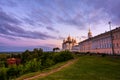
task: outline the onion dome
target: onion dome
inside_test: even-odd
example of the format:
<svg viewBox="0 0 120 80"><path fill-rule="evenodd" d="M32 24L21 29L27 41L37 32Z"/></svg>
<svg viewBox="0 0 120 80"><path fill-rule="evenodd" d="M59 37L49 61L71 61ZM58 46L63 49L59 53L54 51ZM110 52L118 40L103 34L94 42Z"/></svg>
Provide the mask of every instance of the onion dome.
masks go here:
<svg viewBox="0 0 120 80"><path fill-rule="evenodd" d="M69 41L71 41L71 37L69 35L67 39Z"/></svg>
<svg viewBox="0 0 120 80"><path fill-rule="evenodd" d="M76 43L76 40L74 40L74 43Z"/></svg>

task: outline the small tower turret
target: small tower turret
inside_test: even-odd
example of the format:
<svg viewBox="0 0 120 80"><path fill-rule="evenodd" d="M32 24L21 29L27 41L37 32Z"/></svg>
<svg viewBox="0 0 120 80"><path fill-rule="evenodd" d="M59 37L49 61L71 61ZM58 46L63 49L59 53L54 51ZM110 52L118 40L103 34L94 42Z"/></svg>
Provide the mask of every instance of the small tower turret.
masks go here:
<svg viewBox="0 0 120 80"><path fill-rule="evenodd" d="M92 38L92 33L90 29L90 27L88 33L88 38Z"/></svg>

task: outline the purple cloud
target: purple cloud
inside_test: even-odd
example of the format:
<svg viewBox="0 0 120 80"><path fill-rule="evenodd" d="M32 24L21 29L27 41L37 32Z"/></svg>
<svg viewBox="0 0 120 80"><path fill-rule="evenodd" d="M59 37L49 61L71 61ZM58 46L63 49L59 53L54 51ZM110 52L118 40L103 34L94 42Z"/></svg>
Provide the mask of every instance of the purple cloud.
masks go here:
<svg viewBox="0 0 120 80"><path fill-rule="evenodd" d="M64 37L60 36L59 35L58 40L62 40L66 38Z"/></svg>
<svg viewBox="0 0 120 80"><path fill-rule="evenodd" d="M36 39L44 39L42 40L50 38L55 38L55 37L48 35L44 33L32 31L27 31L17 26L13 26L8 24L0 24L0 33L5 35L9 35L19 37L29 38Z"/></svg>
<svg viewBox="0 0 120 80"><path fill-rule="evenodd" d="M0 33L0 37L1 37L11 40L18 40L18 38L12 36L1 34Z"/></svg>
<svg viewBox="0 0 120 80"><path fill-rule="evenodd" d="M50 31L57 33L59 33L59 31L52 27L48 26L45 28L48 29Z"/></svg>
<svg viewBox="0 0 120 80"><path fill-rule="evenodd" d="M54 36L48 35L44 33L33 31L27 31L22 28L18 27L21 25L21 21L20 21L13 16L11 16L2 11L0 11L0 34L9 35L9 37L7 36L5 36L3 37L10 38L10 37L10 35L12 40L12 36L17 37L31 38L34 39L42 39L55 38Z"/></svg>
<svg viewBox="0 0 120 80"><path fill-rule="evenodd" d="M24 18L23 21L28 24L34 26L36 22L32 19L28 18Z"/></svg>
<svg viewBox="0 0 120 80"><path fill-rule="evenodd" d="M2 10L0 10L0 23L5 23L16 24L16 25L21 23L21 21L17 19L13 16L11 16L6 13Z"/></svg>
<svg viewBox="0 0 120 80"><path fill-rule="evenodd" d="M52 15L50 11L49 13L49 11L38 8L39 9L34 9L28 14L29 18L30 21L31 19L35 22L37 23L38 22L45 24L52 24L53 20L52 22L52 17L53 13ZM35 14L32 13L37 13Z"/></svg>
<svg viewBox="0 0 120 80"><path fill-rule="evenodd" d="M68 25L72 25L76 27L74 28L81 29L86 29L86 22L85 18L83 14L79 12L76 12L74 15L70 16L65 15L68 17L58 16L56 17L58 22L63 23ZM66 14L68 14L67 11Z"/></svg>
<svg viewBox="0 0 120 80"><path fill-rule="evenodd" d="M120 4L120 0L114 0L116 1L112 0L84 0L84 4L88 4L87 5L92 7L96 10L102 9L103 11L102 12L103 14L100 15L106 15L104 13L109 14L108 15L108 16L113 23L119 25L120 24L119 20L120 22L120 10L119 12ZM101 18L102 20L102 17ZM98 18L98 20L99 20L99 19Z"/></svg>
<svg viewBox="0 0 120 80"><path fill-rule="evenodd" d="M0 5L4 6L15 7L18 5L12 0L0 0Z"/></svg>

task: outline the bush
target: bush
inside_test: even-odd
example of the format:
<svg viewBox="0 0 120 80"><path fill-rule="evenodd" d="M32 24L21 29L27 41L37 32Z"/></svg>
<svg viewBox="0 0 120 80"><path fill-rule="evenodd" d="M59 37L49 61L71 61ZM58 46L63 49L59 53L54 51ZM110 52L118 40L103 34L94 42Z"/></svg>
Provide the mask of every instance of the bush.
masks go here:
<svg viewBox="0 0 120 80"><path fill-rule="evenodd" d="M71 53L68 51L63 51L59 53L57 53L55 54L54 59L55 64L56 63L66 61L72 59L73 59L73 57L72 53Z"/></svg>
<svg viewBox="0 0 120 80"><path fill-rule="evenodd" d="M17 67L17 68L19 72L19 76L20 75L26 74L24 72L24 68L25 68L22 64Z"/></svg>
<svg viewBox="0 0 120 80"><path fill-rule="evenodd" d="M17 65L13 65L9 67L7 72L7 76L8 75L10 79L18 77L20 74L20 70L19 70Z"/></svg>
<svg viewBox="0 0 120 80"><path fill-rule="evenodd" d="M102 57L105 57L107 55L104 53L103 52Z"/></svg>
<svg viewBox="0 0 120 80"><path fill-rule="evenodd" d="M54 60L49 58L44 61L45 62L42 66L42 69L47 68L55 64L55 62L53 61Z"/></svg>
<svg viewBox="0 0 120 80"><path fill-rule="evenodd" d="M39 60L38 62L36 58L34 58L34 59L30 61L25 64L25 68L24 72L26 73L27 72L33 72L37 71L41 69L41 62Z"/></svg>
<svg viewBox="0 0 120 80"><path fill-rule="evenodd" d="M7 80L7 68L0 68L0 80Z"/></svg>
<svg viewBox="0 0 120 80"><path fill-rule="evenodd" d="M42 69L47 68L51 66L56 62L53 61L54 55L54 53L46 52L41 56L41 61Z"/></svg>

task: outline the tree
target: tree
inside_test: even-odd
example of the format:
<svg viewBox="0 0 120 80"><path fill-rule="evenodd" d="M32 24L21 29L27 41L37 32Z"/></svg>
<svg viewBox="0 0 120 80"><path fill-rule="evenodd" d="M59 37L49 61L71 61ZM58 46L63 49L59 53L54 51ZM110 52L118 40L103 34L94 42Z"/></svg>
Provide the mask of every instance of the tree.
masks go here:
<svg viewBox="0 0 120 80"><path fill-rule="evenodd" d="M29 50L26 50L26 51L22 53L22 62L25 63L25 62L30 60L32 56L31 55Z"/></svg>
<svg viewBox="0 0 120 80"><path fill-rule="evenodd" d="M56 47L54 49L53 47L53 52L56 52L60 50L60 48Z"/></svg>

